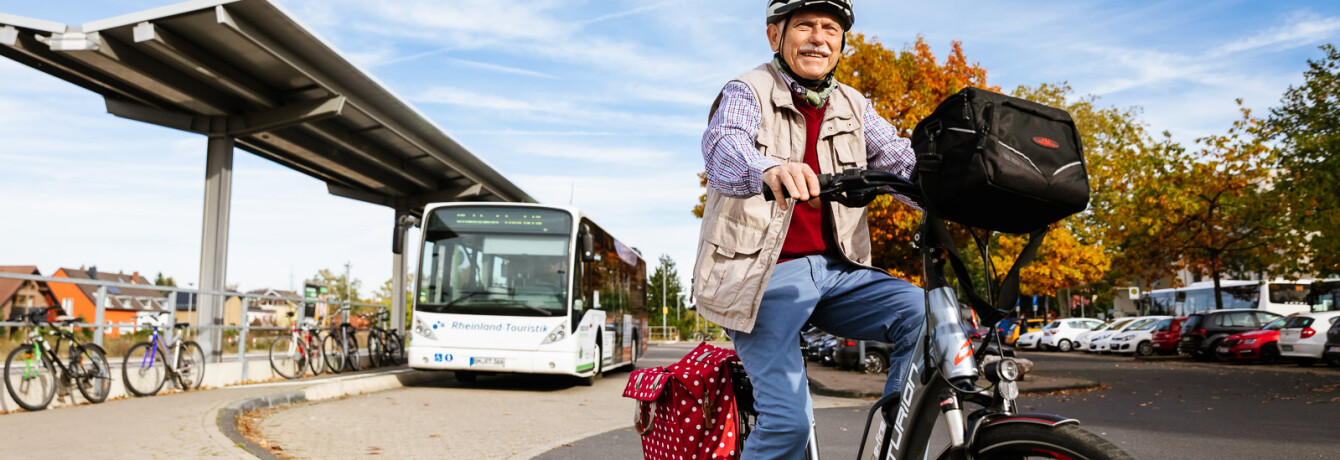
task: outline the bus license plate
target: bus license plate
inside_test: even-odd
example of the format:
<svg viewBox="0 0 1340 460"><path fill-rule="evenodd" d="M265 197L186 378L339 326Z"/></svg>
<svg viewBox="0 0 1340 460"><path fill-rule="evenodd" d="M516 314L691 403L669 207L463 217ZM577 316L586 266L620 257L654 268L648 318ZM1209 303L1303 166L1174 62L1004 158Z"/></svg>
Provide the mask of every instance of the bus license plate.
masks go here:
<svg viewBox="0 0 1340 460"><path fill-rule="evenodd" d="M470 364L471 366L488 367L504 367L504 358L496 357L472 357Z"/></svg>

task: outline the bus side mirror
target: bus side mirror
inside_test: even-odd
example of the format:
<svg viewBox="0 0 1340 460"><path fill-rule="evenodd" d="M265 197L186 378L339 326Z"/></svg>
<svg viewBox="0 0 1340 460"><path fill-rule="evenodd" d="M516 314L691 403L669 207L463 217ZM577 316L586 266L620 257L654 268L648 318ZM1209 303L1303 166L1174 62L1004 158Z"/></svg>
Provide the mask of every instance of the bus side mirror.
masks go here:
<svg viewBox="0 0 1340 460"><path fill-rule="evenodd" d="M582 261L587 263L595 261L594 245L594 236L590 233L583 233L580 237L581 259Z"/></svg>

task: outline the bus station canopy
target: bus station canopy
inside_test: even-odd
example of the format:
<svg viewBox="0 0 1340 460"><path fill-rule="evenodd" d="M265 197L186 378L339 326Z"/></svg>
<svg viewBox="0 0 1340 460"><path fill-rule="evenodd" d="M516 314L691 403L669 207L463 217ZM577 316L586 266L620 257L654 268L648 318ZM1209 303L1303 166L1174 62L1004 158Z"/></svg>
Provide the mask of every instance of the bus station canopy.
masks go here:
<svg viewBox="0 0 1340 460"><path fill-rule="evenodd" d="M325 182L331 194L395 208L403 214L418 214L425 203L444 201L536 202L532 198L447 135L428 118L341 56L336 50L268 0L196 0L75 26L0 14L0 54L96 93L104 97L108 112L121 117L211 136L232 138L240 148Z"/></svg>

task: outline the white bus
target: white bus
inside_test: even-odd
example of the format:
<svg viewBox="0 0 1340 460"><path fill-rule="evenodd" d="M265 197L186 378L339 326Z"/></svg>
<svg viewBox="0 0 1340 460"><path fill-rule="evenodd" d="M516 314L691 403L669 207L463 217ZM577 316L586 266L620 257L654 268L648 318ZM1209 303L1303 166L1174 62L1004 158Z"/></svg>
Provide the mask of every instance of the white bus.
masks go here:
<svg viewBox="0 0 1340 460"><path fill-rule="evenodd" d="M647 347L646 264L637 250L613 238L575 208L529 204L483 203L430 204L425 210L412 327L407 352L411 368L455 371L459 381L472 381L482 373L539 373L577 376L589 384L610 368L634 364Z"/></svg>
<svg viewBox="0 0 1340 460"><path fill-rule="evenodd" d="M1221 280L1220 285L1224 309L1259 309L1283 315L1313 311L1310 300L1314 282L1310 280L1287 281L1277 280L1267 282L1243 280ZM1197 312L1216 309L1213 281L1201 281L1179 288L1159 289L1146 292L1140 297L1142 315L1159 315L1184 316Z"/></svg>

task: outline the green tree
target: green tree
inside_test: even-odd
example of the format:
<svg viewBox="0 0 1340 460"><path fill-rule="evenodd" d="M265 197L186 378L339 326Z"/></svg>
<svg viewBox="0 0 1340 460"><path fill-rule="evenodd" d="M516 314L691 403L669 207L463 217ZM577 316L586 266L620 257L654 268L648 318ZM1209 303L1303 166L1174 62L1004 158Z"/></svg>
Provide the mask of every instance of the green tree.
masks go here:
<svg viewBox="0 0 1340 460"><path fill-rule="evenodd" d="M381 284L373 294L372 303L378 304L390 308L392 304L394 289L394 279L392 278ZM405 324L410 325L411 323L413 304L413 294L415 290L414 279L414 274L406 274L406 286L404 294L406 310L405 315L406 315Z"/></svg>
<svg viewBox="0 0 1340 460"><path fill-rule="evenodd" d="M681 306L679 294L683 291L679 282L675 261L669 256L663 254L659 259L659 264L650 277L649 282L647 305L651 307L651 324L656 325L675 325L677 311L681 320L686 316L678 310ZM662 322L662 306L669 308L669 312L664 316L666 324Z"/></svg>
<svg viewBox="0 0 1340 460"><path fill-rule="evenodd" d="M1280 214L1289 221L1294 232L1292 239L1300 244L1290 247L1292 263L1287 267L1292 270L1326 275L1340 273L1340 211L1340 160L1340 49L1329 43L1321 47L1325 57L1310 61L1301 86L1289 88L1282 99L1282 106L1272 110L1269 122L1277 131L1282 148L1274 164L1278 171L1274 188L1288 212Z"/></svg>
<svg viewBox="0 0 1340 460"><path fill-rule="evenodd" d="M159 286L177 287L175 280L171 277L166 277L160 272L158 272L153 282L154 285Z"/></svg>
<svg viewBox="0 0 1340 460"><path fill-rule="evenodd" d="M325 285L329 288L329 292L331 300L343 300L355 302L364 302L364 300L359 292L362 282L357 279L348 280L343 273L337 273L329 269L320 269L312 279L317 284Z"/></svg>

